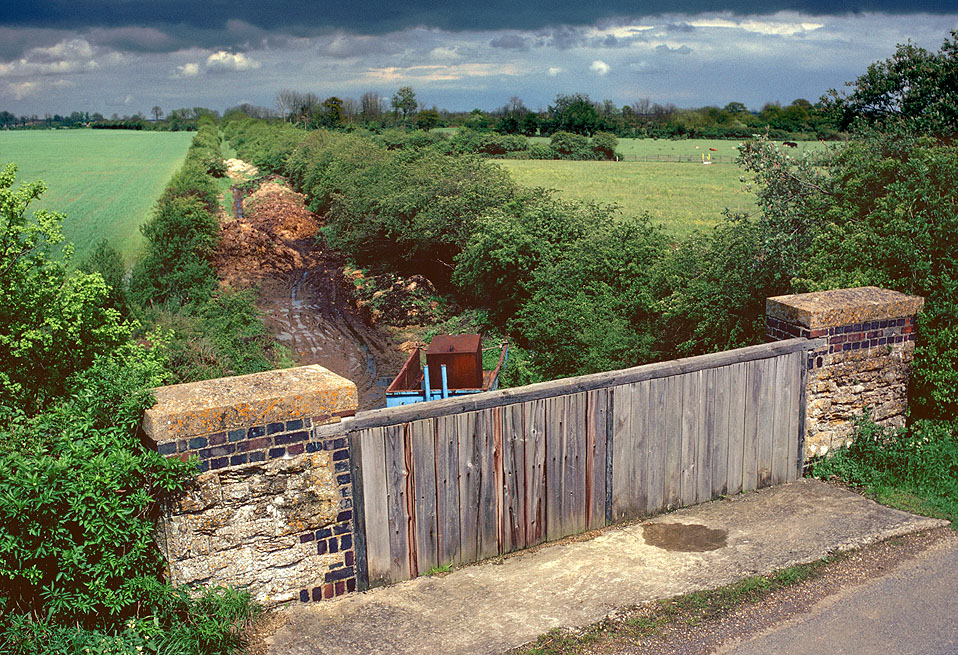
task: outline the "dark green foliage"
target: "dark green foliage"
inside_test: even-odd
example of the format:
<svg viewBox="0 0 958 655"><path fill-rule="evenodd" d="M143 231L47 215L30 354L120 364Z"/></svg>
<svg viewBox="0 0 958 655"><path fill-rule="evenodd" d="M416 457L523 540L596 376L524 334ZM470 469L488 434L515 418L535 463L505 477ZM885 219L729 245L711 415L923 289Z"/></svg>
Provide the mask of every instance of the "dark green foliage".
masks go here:
<svg viewBox="0 0 958 655"><path fill-rule="evenodd" d="M899 45L891 58L871 64L866 73L847 85L853 89L850 93L840 93L834 89L823 99L840 128L871 126L884 130L902 127L948 139L953 138L958 127L958 30L952 30L939 52L933 53L911 43Z"/></svg>
<svg viewBox="0 0 958 655"><path fill-rule="evenodd" d="M590 145L594 158L600 160L614 160L618 158L615 149L619 143L614 133L606 132L597 132L591 139Z"/></svg>
<svg viewBox="0 0 958 655"><path fill-rule="evenodd" d="M930 139L887 135L853 142L837 156L832 166L830 203L822 214L822 227L813 244L804 272L805 284L812 288L869 285L879 286L926 297L926 305L920 319L914 375L915 389L912 398L922 415L946 417L958 415L958 239L958 192L953 181L958 178L958 148L939 145Z"/></svg>
<svg viewBox="0 0 958 655"><path fill-rule="evenodd" d="M218 221L199 200L190 195L174 196L159 203L153 216L141 229L148 242L147 253L134 269L131 285L131 297L139 304L187 303L205 299L216 285L215 273L209 261L219 230Z"/></svg>
<svg viewBox="0 0 958 655"><path fill-rule="evenodd" d="M651 226L646 219L616 217L606 209L594 207L589 210L599 218L582 237L563 245L562 256L542 262L532 273L531 296L520 308L511 324L522 336L522 344L533 350L533 360L546 379L624 368L657 359L653 308L647 291L653 266L664 253L667 241L661 230Z"/></svg>
<svg viewBox="0 0 958 655"><path fill-rule="evenodd" d="M163 369L155 354L136 346L125 346L109 358L103 357L69 382L68 393L73 397L22 423L2 427L0 442L5 447L0 462L0 591L6 612L31 613L60 624L78 622L94 627L111 626L134 612L146 585L162 571L162 563L153 541L154 510L163 496L181 488L190 467L177 460L164 458L141 447L135 432L152 397L143 388L158 382Z"/></svg>
<svg viewBox="0 0 958 655"><path fill-rule="evenodd" d="M958 425L953 421L916 421L906 429L893 430L884 428L863 417L858 423L856 436L851 446L814 463L811 469L811 475L825 479L836 476L847 482L861 487L881 500L912 511L934 514L953 521L958 520Z"/></svg>
<svg viewBox="0 0 958 655"><path fill-rule="evenodd" d="M107 240L100 240L94 249L76 268L85 273L99 273L109 290L108 295L104 301L107 306L117 310L124 314L128 313L127 301L127 284L125 279L126 271L122 257L117 250L112 247Z"/></svg>
<svg viewBox="0 0 958 655"><path fill-rule="evenodd" d="M550 147L554 158L558 159L581 160L589 160L594 158L594 154L590 146L588 138L580 134L562 131L553 134L550 140Z"/></svg>
<svg viewBox="0 0 958 655"><path fill-rule="evenodd" d="M66 379L90 364L96 356L110 351L129 337L133 326L122 321L119 312L105 304L109 291L100 275L80 272L68 273L67 264L73 246L65 247L66 262L57 258L55 250L62 241L60 229L63 214L40 210L32 214L28 212L30 202L40 197L45 188L42 182L23 184L14 189L16 167L11 164L0 170L0 306L4 307L0 315L0 404L18 408L29 413L42 406L47 398L62 395Z"/></svg>
<svg viewBox="0 0 958 655"><path fill-rule="evenodd" d="M764 311L766 298L788 292L790 282L789 277L765 255L765 238L767 234L762 225L743 216L732 216L724 223L703 234L694 234L676 245L659 263L654 273L651 294L655 298L654 307L660 316L662 328L658 330L659 350L667 356L689 356L726 350L764 341Z"/></svg>

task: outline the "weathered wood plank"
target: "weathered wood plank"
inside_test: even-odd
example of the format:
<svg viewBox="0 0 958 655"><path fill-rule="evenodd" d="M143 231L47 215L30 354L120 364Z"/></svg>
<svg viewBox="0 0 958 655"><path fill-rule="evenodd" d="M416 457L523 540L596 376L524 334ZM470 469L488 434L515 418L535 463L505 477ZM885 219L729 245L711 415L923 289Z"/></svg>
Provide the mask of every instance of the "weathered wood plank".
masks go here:
<svg viewBox="0 0 958 655"><path fill-rule="evenodd" d="M385 441L383 428L374 428L357 434L362 446L362 473L364 492L364 516L366 528L366 546L368 575L370 586L379 586L390 582L390 530L388 508Z"/></svg>
<svg viewBox="0 0 958 655"><path fill-rule="evenodd" d="M511 552L525 547L526 539L525 530L526 526L525 513L525 455L522 405L511 405L502 408L502 420L503 424L502 439L503 497L503 552Z"/></svg>
<svg viewBox="0 0 958 655"><path fill-rule="evenodd" d="M328 434L336 434L457 413L480 410L520 402L524 402L648 380L665 378L732 364L750 362L793 352L803 352L826 345L823 339L790 339L728 351L652 364L616 371L606 372L471 395L464 398L454 398L391 408L384 408L358 412L355 417L345 419L340 423L317 427L317 436L324 437Z"/></svg>
<svg viewBox="0 0 958 655"><path fill-rule="evenodd" d="M408 537L410 530L411 517L408 511L407 492L409 473L406 462L405 439L405 426L401 424L384 428L387 501L387 510L389 526L389 548L390 552L389 581L396 582L410 578L410 557Z"/></svg>
<svg viewBox="0 0 958 655"><path fill-rule="evenodd" d="M438 517L436 505L437 501L436 466L436 445L435 418L416 422L411 425L415 489L415 501L416 545L417 567L420 575L438 566Z"/></svg>
<svg viewBox="0 0 958 655"><path fill-rule="evenodd" d="M751 491L757 489L761 436L762 388L765 383L764 376L765 365L762 360L747 363L746 390L746 403L743 467L743 474L742 491Z"/></svg>
<svg viewBox="0 0 958 655"><path fill-rule="evenodd" d="M647 422L648 462L648 472L646 484L648 503L647 507L650 514L660 511L666 507L665 492L665 469L668 446L668 424L667 419L668 379L649 380L649 405Z"/></svg>
<svg viewBox="0 0 958 655"><path fill-rule="evenodd" d="M438 530L439 536L439 565L462 563L460 540L459 466L459 438L457 432L457 416L448 416L436 419L436 438L437 448L436 457Z"/></svg>
<svg viewBox="0 0 958 655"><path fill-rule="evenodd" d="M566 467L564 472L570 492L567 496L568 505L564 515L564 526L567 534L579 534L586 530L587 499L586 486L586 471L589 454L586 450L586 436L585 415L586 393L580 393L566 397L567 422L564 427L566 434L567 454Z"/></svg>
<svg viewBox="0 0 958 655"><path fill-rule="evenodd" d="M759 442L757 473L757 487L768 487L772 481L772 445L774 436L775 420L775 411L776 385L778 362L776 358L756 361L762 372L762 381L759 393L759 426L758 430Z"/></svg>
<svg viewBox="0 0 958 655"><path fill-rule="evenodd" d="M800 463L802 459L799 449L801 418L805 411L801 403L802 394L801 389L803 384L802 373L806 360L806 354L798 352L790 354L788 358L789 363L788 367L791 393L788 432L788 439L786 447L787 466L786 481L793 481L802 475Z"/></svg>
<svg viewBox="0 0 958 655"><path fill-rule="evenodd" d="M546 399L545 406L546 433L546 538L549 542L563 536L562 512L565 490L564 465L565 455L564 440L565 404L563 397Z"/></svg>
<svg viewBox="0 0 958 655"><path fill-rule="evenodd" d="M787 455L789 436L789 425L791 410L791 391L792 387L789 373L790 363L787 356L776 357L775 373L774 402L774 425L772 437L771 485L783 483L787 480L787 469L791 466L792 458Z"/></svg>
<svg viewBox="0 0 958 655"><path fill-rule="evenodd" d="M545 540L546 509L546 476L545 401L539 400L522 404L523 420L525 428L525 495L526 547L533 546Z"/></svg>
<svg viewBox="0 0 958 655"><path fill-rule="evenodd" d="M682 437L684 381L682 376L674 376L666 379L666 454L664 475L665 485L665 504L671 508L676 508L682 505L681 485L682 475Z"/></svg>
<svg viewBox="0 0 958 655"><path fill-rule="evenodd" d="M729 447L727 469L727 493L732 494L740 493L743 489L745 452L745 436L747 428L746 411L748 388L748 369L746 364L735 364L728 367L729 373L729 417L728 421L729 439Z"/></svg>
<svg viewBox="0 0 958 655"><path fill-rule="evenodd" d="M471 412L455 416L459 441L459 502L461 558L464 564L479 561L479 526L481 462L479 456L480 446L477 425L477 413Z"/></svg>
<svg viewBox="0 0 958 655"><path fill-rule="evenodd" d="M477 426L479 450L478 458L480 472L479 509L479 558L484 559L499 554L500 516L498 509L498 499L501 492L501 477L497 472L497 459L500 455L496 451L496 419L491 408L477 413Z"/></svg>
<svg viewBox="0 0 958 655"><path fill-rule="evenodd" d="M706 502L712 499L711 488L711 481L712 467L711 463L714 433L715 429L715 370L707 370L697 373L699 380L698 409L698 437L696 455L696 502Z"/></svg>
<svg viewBox="0 0 958 655"><path fill-rule="evenodd" d="M630 492L632 517L637 518L649 514L648 482L649 452L649 429L650 397L651 381L643 381L629 385L632 397L631 416L632 435L631 464L632 479Z"/></svg>
<svg viewBox="0 0 958 655"><path fill-rule="evenodd" d="M612 388L613 437L612 472L612 516L615 521L635 516L632 504L632 491L635 475L632 469L633 463L634 434L631 427L633 395L632 385L624 385Z"/></svg>
<svg viewBox="0 0 958 655"><path fill-rule="evenodd" d="M608 408L610 389L601 389L587 393L586 404L587 408L586 429L587 476L586 480L587 502L586 530L598 529L606 524L607 477L606 472L608 437Z"/></svg>
<svg viewBox="0 0 958 655"><path fill-rule="evenodd" d="M697 475L699 428L704 417L700 412L700 404L701 392L699 388L699 378L702 372L688 373L682 376L682 395L683 399L681 421L680 502L682 506L695 505L697 493Z"/></svg>
<svg viewBox="0 0 958 655"><path fill-rule="evenodd" d="M713 499L728 493L728 478L729 454L731 439L729 427L731 381L732 375L732 367L727 366L711 370L712 382L712 396L710 400L711 461L711 495Z"/></svg>

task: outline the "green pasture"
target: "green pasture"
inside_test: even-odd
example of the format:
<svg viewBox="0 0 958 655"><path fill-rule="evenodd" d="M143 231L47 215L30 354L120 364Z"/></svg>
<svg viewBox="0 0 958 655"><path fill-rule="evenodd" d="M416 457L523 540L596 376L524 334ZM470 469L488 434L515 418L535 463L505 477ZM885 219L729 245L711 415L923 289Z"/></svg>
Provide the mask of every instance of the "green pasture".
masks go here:
<svg viewBox="0 0 958 655"><path fill-rule="evenodd" d="M734 160L738 155L738 147L742 140L696 139L683 139L619 138L616 151L627 160L668 156L701 161L703 154L708 158L710 154L714 163L734 164ZM787 151L796 153L819 150L828 146L818 141L799 141L796 148ZM529 140L535 143L549 144L549 137L533 137ZM774 142L781 146L781 141Z"/></svg>
<svg viewBox="0 0 958 655"><path fill-rule="evenodd" d="M624 214L640 215L648 211L653 222L662 225L675 237L684 237L694 230L704 230L722 221L722 211L727 208L733 212L754 212L756 208L754 197L745 191L740 178L743 172L736 166L654 162L612 162L532 160L500 160L500 164L523 186L554 188L564 198L616 204Z"/></svg>
<svg viewBox="0 0 958 655"><path fill-rule="evenodd" d="M42 180L49 189L32 207L60 211L67 215L62 227L66 238L76 246L75 262L83 257L102 238L106 237L128 262L135 258L144 242L138 228L148 217L156 200L175 171L182 163L194 134L190 132L143 132L120 130L45 130L41 131L0 131L0 165L14 161L18 167L18 181Z"/></svg>

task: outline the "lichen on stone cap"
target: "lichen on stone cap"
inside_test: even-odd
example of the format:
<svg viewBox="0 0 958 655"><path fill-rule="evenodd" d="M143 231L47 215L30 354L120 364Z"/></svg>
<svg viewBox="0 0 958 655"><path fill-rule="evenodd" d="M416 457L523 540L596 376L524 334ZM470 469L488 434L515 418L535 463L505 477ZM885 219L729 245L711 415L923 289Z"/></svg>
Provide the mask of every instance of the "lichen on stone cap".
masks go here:
<svg viewBox="0 0 958 655"><path fill-rule="evenodd" d="M768 298L766 304L766 316L811 329L858 324L863 322L912 316L922 310L924 298L877 287L850 288L800 294L794 294Z"/></svg>

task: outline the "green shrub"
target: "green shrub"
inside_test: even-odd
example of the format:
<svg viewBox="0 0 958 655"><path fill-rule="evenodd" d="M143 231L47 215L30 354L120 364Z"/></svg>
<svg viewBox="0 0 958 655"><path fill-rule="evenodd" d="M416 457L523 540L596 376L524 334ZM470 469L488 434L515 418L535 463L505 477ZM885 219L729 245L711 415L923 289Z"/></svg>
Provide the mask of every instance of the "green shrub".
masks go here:
<svg viewBox="0 0 958 655"><path fill-rule="evenodd" d="M836 476L849 483L863 487L881 500L902 506L907 509L940 515L953 521L958 520L958 424L954 421L917 420L906 429L886 429L874 423L866 416L859 420L854 440L849 447L836 451L826 458L813 463L810 474L825 479Z"/></svg>
<svg viewBox="0 0 958 655"><path fill-rule="evenodd" d="M139 304L187 303L204 300L216 285L216 275L209 260L219 233L219 223L203 203L192 197L174 196L159 203L153 216L141 229L147 240L147 253L134 269L131 281L131 297Z"/></svg>
<svg viewBox="0 0 958 655"><path fill-rule="evenodd" d="M13 189L17 167L11 163L0 171L0 306L4 307L0 315L0 403L18 407L29 413L44 404L47 398L62 396L65 380L91 363L96 356L108 352L129 337L134 326L121 320L119 312L105 305L110 292L99 273L66 272L73 246L66 246L63 260L57 258L55 250L62 241L60 228L64 215L41 210L28 214L29 204L46 190L42 182L24 184Z"/></svg>

